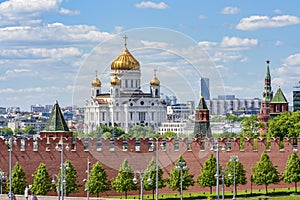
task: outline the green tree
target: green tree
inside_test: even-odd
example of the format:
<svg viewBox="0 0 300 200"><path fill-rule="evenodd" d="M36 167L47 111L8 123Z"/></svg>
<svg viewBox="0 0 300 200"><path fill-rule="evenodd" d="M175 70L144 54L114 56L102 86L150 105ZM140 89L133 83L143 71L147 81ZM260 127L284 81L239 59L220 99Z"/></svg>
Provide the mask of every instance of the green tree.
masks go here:
<svg viewBox="0 0 300 200"><path fill-rule="evenodd" d="M170 131L167 131L160 137L165 138L176 138L177 136L178 135L174 132Z"/></svg>
<svg viewBox="0 0 300 200"><path fill-rule="evenodd" d="M123 129L119 127L115 126L108 126L101 124L100 127L99 125L95 131L91 131L91 132L85 135L84 136L84 137L88 136L89 137L106 137L103 135L109 133L112 135L109 137L119 137L125 133Z"/></svg>
<svg viewBox="0 0 300 200"><path fill-rule="evenodd" d="M240 185L245 185L247 182L246 175L246 171L243 166L242 163L236 160L235 162L234 159L230 159L227 163L226 166L225 177L225 185L228 187L232 185L233 187L234 185L234 177L235 179L235 189L237 195L237 186ZM226 178L229 177L229 174L232 175L232 178ZM234 169L234 167L235 168L235 172ZM235 167L234 166L235 163Z"/></svg>
<svg viewBox="0 0 300 200"><path fill-rule="evenodd" d="M285 171L283 173L283 181L287 183L294 183L295 185L295 192L297 192L297 184L300 180L300 160L296 152L293 152L288 158L286 165Z"/></svg>
<svg viewBox="0 0 300 200"><path fill-rule="evenodd" d="M178 189L176 190L180 191L180 185L181 179L180 170L175 167L178 166L180 162L185 162L185 161L181 155L178 160L175 164L174 168L171 170L169 178L167 178L167 185L170 189L174 190ZM189 169L187 168L186 170L182 170L182 188L183 190L187 190L189 186L193 186L195 182L193 178L195 176L189 173Z"/></svg>
<svg viewBox="0 0 300 200"><path fill-rule="evenodd" d="M253 138L251 137L256 137L259 129L263 129L264 127L264 123L258 121L258 119L256 115L251 115L250 117L246 118L244 118L241 125L242 125L242 133L244 137Z"/></svg>
<svg viewBox="0 0 300 200"><path fill-rule="evenodd" d="M116 190L118 192L125 192L125 197L127 200L127 192L130 190L137 190L137 185L133 183L133 179L134 175L132 167L129 165L127 159L125 159L121 165L117 176L116 178L112 179L111 184L112 184L112 188Z"/></svg>
<svg viewBox="0 0 300 200"><path fill-rule="evenodd" d="M79 187L79 185L77 183L77 172L73 164L68 160L64 163L65 175L66 184L65 187L65 193L67 196L71 193L74 193L78 191ZM61 176L61 171L60 169L59 176L60 178Z"/></svg>
<svg viewBox="0 0 300 200"><path fill-rule="evenodd" d="M52 188L51 177L50 177L47 169L45 164L44 163L40 163L40 164L32 176L33 176L33 182L31 190L36 194L41 195L46 195Z"/></svg>
<svg viewBox="0 0 300 200"><path fill-rule="evenodd" d="M265 185L266 191L266 195L268 192L268 185L271 184L275 184L279 182L280 181L278 172L277 168L273 165L269 157L266 153L267 152L263 152L262 154L259 162L257 162L256 166L252 168L252 178L254 183L258 185Z"/></svg>
<svg viewBox="0 0 300 200"><path fill-rule="evenodd" d="M33 126L27 126L23 131L24 134L28 134L31 135L36 134L35 127Z"/></svg>
<svg viewBox="0 0 300 200"><path fill-rule="evenodd" d="M152 128L153 127L148 126L144 126L136 125L129 129L128 133L131 137L140 138L148 138L146 137L150 138L154 136L154 132Z"/></svg>
<svg viewBox="0 0 300 200"><path fill-rule="evenodd" d="M105 191L109 190L107 175L104 169L98 160L93 166L91 170L89 178L86 183L85 186L86 190L87 188L91 194L97 194L97 197L99 197L99 193L105 192Z"/></svg>
<svg viewBox="0 0 300 200"><path fill-rule="evenodd" d="M13 132L11 128L8 128L5 127L1 128L1 134L6 135L13 135Z"/></svg>
<svg viewBox="0 0 300 200"><path fill-rule="evenodd" d="M293 137L295 138L300 137L300 111L298 111L294 112L288 111L280 114L280 115L270 119L269 121L268 134L272 137L279 137L282 139L281 140L285 137Z"/></svg>
<svg viewBox="0 0 300 200"><path fill-rule="evenodd" d="M146 181L148 180L144 180L144 189L147 190L152 190L153 200L154 198L154 192L156 188L156 163L154 159L153 157L145 170L145 177L146 177L150 178L152 182L150 184ZM159 165L158 168L158 188L162 188L165 187L165 180L163 178L163 171L161 167Z"/></svg>
<svg viewBox="0 0 300 200"><path fill-rule="evenodd" d="M15 194L23 194L25 189L25 188L28 184L25 173L22 168L17 162L15 166L13 167L12 172L12 192ZM9 192L10 185L10 181L7 181L7 189Z"/></svg>
<svg viewBox="0 0 300 200"><path fill-rule="evenodd" d="M210 154L209 158L203 163L203 167L200 171L200 173L197 179L197 181L201 188L202 187L210 187L210 194L212 194L212 187L217 185L216 184L215 176L217 169L217 165L216 158L212 155L214 154Z"/></svg>

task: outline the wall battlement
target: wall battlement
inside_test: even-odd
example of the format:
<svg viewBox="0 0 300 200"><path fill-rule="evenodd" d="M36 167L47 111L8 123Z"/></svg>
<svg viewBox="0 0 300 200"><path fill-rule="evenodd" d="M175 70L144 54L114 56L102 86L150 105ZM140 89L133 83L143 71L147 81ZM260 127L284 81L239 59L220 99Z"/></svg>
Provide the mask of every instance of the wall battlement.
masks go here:
<svg viewBox="0 0 300 200"><path fill-rule="evenodd" d="M41 162L45 163L50 175L58 174L61 161L61 151L56 150L55 146L63 142L65 147L68 146L69 150L64 150L64 156L65 160L70 160L77 172L78 180L78 184L84 185L82 180L86 178L87 157L93 165L98 161L102 164L108 175L108 179L114 178L117 174L121 164L126 158L134 170L145 170L151 159L155 158L156 152L156 146L158 146L158 158L159 164L163 169L165 178L168 177L170 172L173 168L179 156L183 156L187 163L189 168L189 172L194 175L194 179L196 180L204 163L212 152L215 155L211 150L215 141L209 138L177 139L148 138L142 139L131 138L126 140L115 138L85 138L59 137L56 136L52 137L43 137L36 140L32 138L16 138L12 153L12 162L14 166L17 161L22 167L30 185L33 182L32 175L35 171ZM274 165L278 166L279 173L284 171L287 159L292 152L297 150L297 147L293 145L294 138L284 138L283 143L284 148L280 149L280 142L279 138L271 138L269 144L270 148L267 150L268 143L266 138L249 139L245 138L242 150L240 138L218 138L220 158L220 163L224 168L229 160L231 155L238 155L241 162L247 172L247 177L248 183L244 186L239 186L240 189L249 189L251 170L259 160L262 152L266 151ZM7 139L0 139L0 167L7 175L9 171L9 151L6 143ZM200 188L198 184L189 188L190 192L208 191L208 188ZM84 188L82 186L79 191L75 196L85 196ZM114 191L110 191L102 195L119 195ZM281 182L277 187L292 187ZM163 192L175 192L168 189L163 189ZM258 188L263 189L263 186L253 186L253 188ZM297 138L297 145L300 142L300 138ZM138 194L137 190L131 193ZM221 150L224 146L224 151Z"/></svg>
<svg viewBox="0 0 300 200"><path fill-rule="evenodd" d="M140 138L142 139L132 138L124 140L121 138L75 138L73 139L69 137L64 138L60 137L49 137L45 138L37 138L36 140L32 138L13 138L14 143L13 147L14 151L50 151L54 149L56 145L62 142L70 147L70 151L118 151L144 153L154 151L156 141L160 142L159 149L161 151L179 151L182 149L189 151L197 150L206 151L210 151L210 148L214 145L214 140L209 138L192 138L194 139L182 138L178 139L170 138L165 139L159 138ZM269 147L267 149L267 138L245 138L243 148L240 138L219 138L218 141L220 147L225 147L226 151L237 152L244 152L255 151L259 152L268 151L284 151L286 150L291 151L297 149L297 145L293 145L294 139L292 138L283 138L283 148L280 148L280 138L270 138ZM0 138L0 149L8 148L6 143L7 139ZM295 139L297 144L300 142L300 138Z"/></svg>

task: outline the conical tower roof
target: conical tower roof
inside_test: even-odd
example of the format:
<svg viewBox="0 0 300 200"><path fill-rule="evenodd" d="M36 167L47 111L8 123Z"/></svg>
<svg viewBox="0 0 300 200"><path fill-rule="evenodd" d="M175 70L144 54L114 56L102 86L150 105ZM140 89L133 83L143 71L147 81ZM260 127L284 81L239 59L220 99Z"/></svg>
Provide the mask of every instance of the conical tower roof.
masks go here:
<svg viewBox="0 0 300 200"><path fill-rule="evenodd" d="M271 102L272 103L288 103L288 102L281 89L280 86L279 86L277 91L274 96Z"/></svg>
<svg viewBox="0 0 300 200"><path fill-rule="evenodd" d="M200 100L198 106L195 108L198 110L207 110L208 108L204 99L204 97L201 92Z"/></svg>
<svg viewBox="0 0 300 200"><path fill-rule="evenodd" d="M69 132L69 127L68 129L67 123L66 123L60 108L57 101L56 102L53 107L48 121L47 122L45 129L42 131L49 131L53 132L62 131Z"/></svg>

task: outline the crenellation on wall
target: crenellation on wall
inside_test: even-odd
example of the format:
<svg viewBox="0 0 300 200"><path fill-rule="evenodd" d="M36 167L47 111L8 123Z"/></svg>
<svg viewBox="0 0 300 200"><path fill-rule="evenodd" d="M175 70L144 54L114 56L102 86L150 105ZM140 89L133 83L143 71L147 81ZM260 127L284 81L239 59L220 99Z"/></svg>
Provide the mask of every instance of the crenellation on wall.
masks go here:
<svg viewBox="0 0 300 200"><path fill-rule="evenodd" d="M101 163L107 172L110 179L116 176L121 164L126 158L134 170L141 170L145 169L152 158L155 158L156 152L156 141L158 140L158 155L159 165L164 169L164 177L167 178L174 165L178 161L179 156L183 156L189 166L190 172L194 174L194 178L198 176L205 160L207 160L210 154L213 153L215 157L217 153L210 150L214 143L214 139L210 138L195 138L191 139L185 138L180 138L176 139L172 138L162 139L163 138L144 139L140 139L140 151L136 151L136 138L127 139L127 151L123 151L123 139L113 138L114 144L114 150L110 151L110 138L75 138L76 148L64 152L64 159L72 162L77 172L79 184L83 184L82 180L87 177L85 173L87 158L94 164L98 161ZM38 151L33 151L33 145L34 139L29 139L25 138L25 150L21 152L21 138L17 138L17 144L13 146L13 150L12 154L13 166L17 161L21 165L25 172L29 183L33 183L32 175L41 162L45 163L51 176L58 173L61 161L61 151L55 149L56 144L62 142L72 148L73 142L73 138L49 137L38 138ZM238 155L241 162L247 171L248 183L252 167L259 161L261 153L266 150L267 138L257 138L257 151L253 151L254 142L252 138L244 140L245 151L240 151L240 138L218 138L220 154L220 164L224 167L229 160L231 155ZM285 165L288 157L293 151L293 138L284 138L285 151L280 151L278 138L270 138L271 151L268 154L274 165L278 166L278 170L281 172L285 169ZM4 172L8 172L9 153L7 145L5 143L5 139L0 139L0 167ZM196 185L188 190L192 191L199 191L199 186ZM84 196L84 189L80 188L78 195ZM230 143L230 148L223 152L220 148L228 146ZM99 151L98 146L99 141L101 141L101 151ZM87 142L87 150L84 152L85 142ZM152 142L154 148L148 149ZM245 188L249 188L249 185L238 187ZM106 194L115 194L113 190ZM160 145L164 144L165 150ZM172 192L165 188L166 192ZM201 191L206 189L202 187Z"/></svg>
<svg viewBox="0 0 300 200"><path fill-rule="evenodd" d="M73 144L72 138L65 138L52 137L48 138L37 138L37 147L39 151L50 151L55 148L56 144L61 144L61 142L69 146L70 150L80 151L84 151L84 145L78 145L79 143L84 144L84 138L80 139L76 137L76 145ZM202 151L210 151L210 148L213 146L214 140L208 138L200 139L193 139L183 138L176 140L179 150L187 150L189 144L190 142L191 150L198 149ZM156 150L156 139L151 140L147 138L143 139L130 138L126 140L127 144L128 151L132 152L140 152L142 153ZM266 150L267 146L267 138L257 138L255 142L255 138L244 138L244 151L246 152L253 151L255 143L257 143L257 151L262 152ZM240 138L218 138L219 147L224 147L228 151L235 152L240 150ZM175 139L168 139L159 139L159 150L162 150L161 144L165 143L165 150L169 152L175 151ZM31 138L24 138L24 151L34 151L34 145L35 139ZM293 138L284 138L283 142L284 146L284 150L291 152L297 147L293 145ZM270 149L273 151L280 151L280 138L270 138ZM110 151L111 144L109 143L111 142L110 138L101 138L101 151ZM96 138L88 138L88 151L96 151L98 139ZM114 150L119 149L123 150L123 139L119 138L113 138ZM14 151L21 152L21 138L16 138L16 144L14 144ZM5 144L5 139L0 139L0 146L8 148L6 142ZM139 151L136 150L137 141L139 141ZM150 143L154 144L152 148L150 148ZM298 138L297 140L299 143L300 141Z"/></svg>

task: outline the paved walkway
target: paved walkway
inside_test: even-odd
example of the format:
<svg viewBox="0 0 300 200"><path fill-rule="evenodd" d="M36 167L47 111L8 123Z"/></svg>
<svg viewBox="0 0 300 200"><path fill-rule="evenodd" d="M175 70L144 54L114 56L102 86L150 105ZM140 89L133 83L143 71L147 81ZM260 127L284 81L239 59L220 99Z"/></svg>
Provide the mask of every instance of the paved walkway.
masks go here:
<svg viewBox="0 0 300 200"><path fill-rule="evenodd" d="M59 198L56 196L38 196L40 195L37 196L38 200L56 200ZM84 197L64 197L65 200L85 200L88 198ZM107 199L112 200L116 200L118 199L104 198L97 198L91 197L88 199L93 200L103 200ZM8 200L8 198L7 194L3 194L1 195L0 193L0 200ZM16 200L25 200L27 199L23 196L25 195L16 195ZM30 197L29 195L28 200L31 200L31 196ZM129 200L131 199L126 199Z"/></svg>

